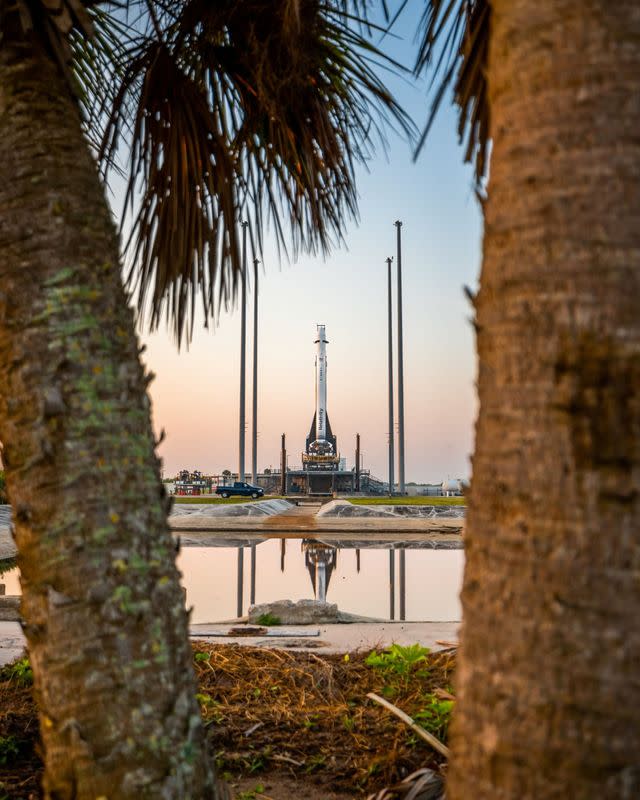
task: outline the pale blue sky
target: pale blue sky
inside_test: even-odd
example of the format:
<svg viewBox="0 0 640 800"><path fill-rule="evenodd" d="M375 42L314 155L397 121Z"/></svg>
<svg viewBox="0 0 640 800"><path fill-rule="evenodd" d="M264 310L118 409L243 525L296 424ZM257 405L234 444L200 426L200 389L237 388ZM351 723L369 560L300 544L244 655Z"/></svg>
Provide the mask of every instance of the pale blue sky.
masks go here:
<svg viewBox="0 0 640 800"><path fill-rule="evenodd" d="M455 110L445 105L416 164L408 144L391 134L388 156L379 153L366 170L359 170L360 220L345 227L346 245L325 260L303 256L296 264L279 263L270 239L261 269L259 355L258 469L279 464L280 433L286 433L291 465L297 465L313 415L315 323L325 323L328 337L328 414L342 454L352 467L356 431L361 434L364 465L380 478L387 478L387 387L386 256L395 256L395 219L403 220L403 263L406 425L406 480L433 481L469 475L475 405L475 354L469 307L462 285L476 286L480 263L481 217L474 195L472 167L462 164L462 151L457 143ZM167 477L184 467L211 472L238 468L239 309L223 314L216 330L197 328L190 348L179 353L166 331L142 335L148 346L144 359L157 376L151 388L156 429L165 428L167 436L160 449ZM425 87L392 80L401 101L421 125L428 109ZM246 467L250 470L251 328L249 323L247 358L247 416ZM411 40L421 2L412 6L399 30ZM393 54L407 62L413 59L413 44L393 41ZM250 293L247 320L253 318Z"/></svg>

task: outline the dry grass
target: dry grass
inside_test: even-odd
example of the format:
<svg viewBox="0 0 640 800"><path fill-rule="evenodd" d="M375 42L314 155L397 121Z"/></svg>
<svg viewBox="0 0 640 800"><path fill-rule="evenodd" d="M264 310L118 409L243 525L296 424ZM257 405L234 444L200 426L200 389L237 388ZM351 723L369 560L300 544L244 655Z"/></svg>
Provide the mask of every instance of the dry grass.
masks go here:
<svg viewBox="0 0 640 800"><path fill-rule="evenodd" d="M11 798L27 800L41 797L39 788L42 766L37 750L38 734L38 720L30 686L11 670L11 666L0 669L0 800Z"/></svg>
<svg viewBox="0 0 640 800"><path fill-rule="evenodd" d="M228 645L223 647L201 644L196 663L204 714L211 743L222 771L244 774L275 769L356 792L373 791L399 779L421 766L438 767L443 760L393 717L366 697L367 692L384 693L411 717L429 707L438 695L447 695L456 658L451 650L435 654L400 676L365 665L366 654L352 654L349 658Z"/></svg>
<svg viewBox="0 0 640 800"><path fill-rule="evenodd" d="M243 777L255 777L256 782L280 778L323 789L365 796L397 781L422 766L440 770L444 761L397 719L365 697L368 691L383 694L412 717L443 697L448 698L456 651L449 650L434 654L398 672L366 665L366 653L346 656L319 656L314 653L195 642L194 663L197 674L199 698L211 752L220 773L230 781ZM0 672L0 737L13 737L19 744L19 752L0 765L0 798L40 798L41 763L37 754L37 716L30 689L7 677L6 668ZM446 718L437 733L446 736Z"/></svg>

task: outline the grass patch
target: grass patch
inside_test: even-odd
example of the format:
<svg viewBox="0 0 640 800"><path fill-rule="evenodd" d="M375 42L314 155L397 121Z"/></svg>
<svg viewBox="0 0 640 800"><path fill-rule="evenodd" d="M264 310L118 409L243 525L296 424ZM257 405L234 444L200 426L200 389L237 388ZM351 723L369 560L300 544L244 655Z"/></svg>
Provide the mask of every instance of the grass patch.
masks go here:
<svg viewBox="0 0 640 800"><path fill-rule="evenodd" d="M28 657L25 656L5 666L0 669L0 682L13 682L16 686L23 687L31 686L33 682L33 674Z"/></svg>
<svg viewBox="0 0 640 800"><path fill-rule="evenodd" d="M17 567L17 561L15 557L0 560L0 577L11 570Z"/></svg>
<svg viewBox="0 0 640 800"><path fill-rule="evenodd" d="M444 506L466 506L466 497L418 496L391 497L387 496L376 496L372 497L346 498L350 503L358 505L421 505Z"/></svg>
<svg viewBox="0 0 640 800"><path fill-rule="evenodd" d="M281 619L275 615L273 615L270 613L266 613L259 616L256 621L258 625L265 626L277 626L282 624Z"/></svg>
<svg viewBox="0 0 640 800"><path fill-rule="evenodd" d="M241 792L238 796L238 800L255 800L260 797L264 795L265 790L265 786L262 784L257 784L254 789Z"/></svg>

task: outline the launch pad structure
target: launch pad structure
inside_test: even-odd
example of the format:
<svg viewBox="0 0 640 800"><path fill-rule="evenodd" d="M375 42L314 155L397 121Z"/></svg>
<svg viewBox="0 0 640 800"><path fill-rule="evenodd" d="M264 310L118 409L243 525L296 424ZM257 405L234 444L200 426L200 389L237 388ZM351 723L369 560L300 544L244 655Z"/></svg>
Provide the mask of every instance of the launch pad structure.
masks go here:
<svg viewBox="0 0 640 800"><path fill-rule="evenodd" d="M302 462L302 470L288 470L283 465L282 485L285 494L292 494L324 496L342 493L356 493L369 488L370 478L369 473L360 469L359 434L357 440L355 464L351 471L341 467L341 460L336 437L332 430L327 409L327 386L326 325L317 324L315 371L315 409L309 433L306 438L305 451L301 454ZM282 464L286 466L286 454Z"/></svg>

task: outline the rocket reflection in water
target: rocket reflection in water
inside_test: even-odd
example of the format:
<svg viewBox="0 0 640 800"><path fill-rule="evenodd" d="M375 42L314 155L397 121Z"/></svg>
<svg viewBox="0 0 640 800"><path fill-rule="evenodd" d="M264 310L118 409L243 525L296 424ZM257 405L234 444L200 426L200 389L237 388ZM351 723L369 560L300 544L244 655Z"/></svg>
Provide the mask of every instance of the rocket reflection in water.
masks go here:
<svg viewBox="0 0 640 800"><path fill-rule="evenodd" d="M315 599L320 602L326 602L326 596L329 584L333 571L337 565L337 548L313 540L305 539L302 543L302 549L305 555L305 565L310 575L314 591Z"/></svg>

